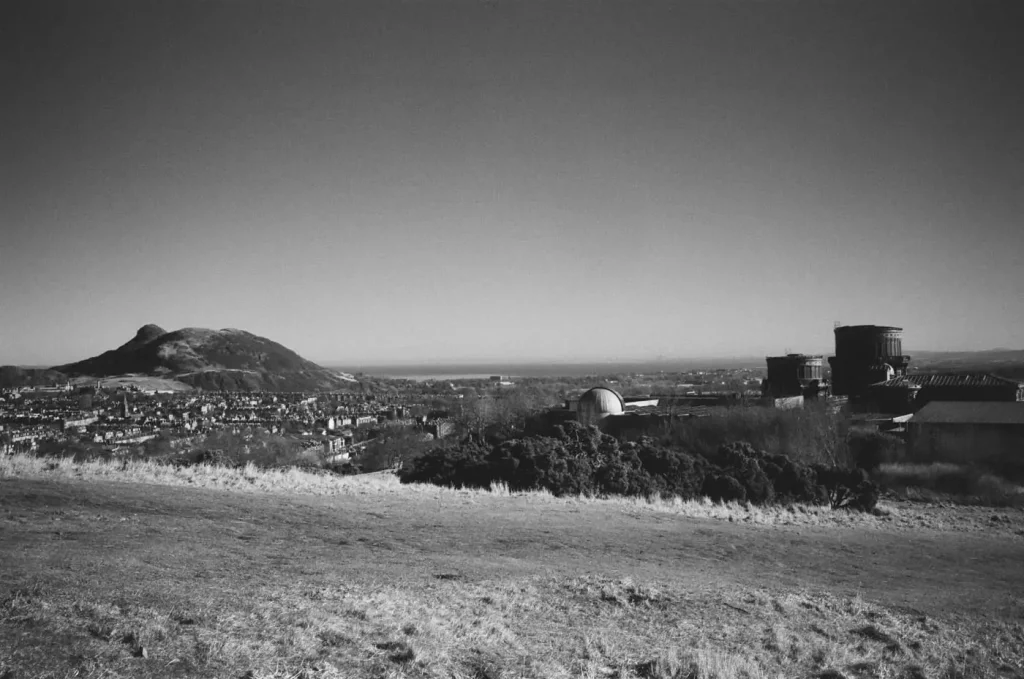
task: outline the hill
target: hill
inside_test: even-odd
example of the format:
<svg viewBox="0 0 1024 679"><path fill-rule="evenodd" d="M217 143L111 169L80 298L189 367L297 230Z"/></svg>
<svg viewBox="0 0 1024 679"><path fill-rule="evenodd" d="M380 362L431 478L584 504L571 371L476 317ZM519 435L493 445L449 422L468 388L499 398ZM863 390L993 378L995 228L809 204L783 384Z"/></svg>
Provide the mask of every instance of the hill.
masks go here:
<svg viewBox="0 0 1024 679"><path fill-rule="evenodd" d="M61 384L67 381L68 376L51 369L41 368L31 368L9 365L0 367L0 388L13 388L47 386Z"/></svg>
<svg viewBox="0 0 1024 679"><path fill-rule="evenodd" d="M202 328L189 328L168 332L156 325L146 325L139 329L133 338L121 346L85 360L52 368L61 373L74 376L110 377L131 374L175 379L191 386L211 390L240 391L309 391L342 389L354 386L352 381L303 358L289 349L266 338L238 329L215 330Z"/></svg>
<svg viewBox="0 0 1024 679"><path fill-rule="evenodd" d="M1024 379L1024 350L1019 350L1001 348L983 351L945 352L930 352L926 351L908 352L913 356L912 370L922 372L987 372L1011 379Z"/></svg>

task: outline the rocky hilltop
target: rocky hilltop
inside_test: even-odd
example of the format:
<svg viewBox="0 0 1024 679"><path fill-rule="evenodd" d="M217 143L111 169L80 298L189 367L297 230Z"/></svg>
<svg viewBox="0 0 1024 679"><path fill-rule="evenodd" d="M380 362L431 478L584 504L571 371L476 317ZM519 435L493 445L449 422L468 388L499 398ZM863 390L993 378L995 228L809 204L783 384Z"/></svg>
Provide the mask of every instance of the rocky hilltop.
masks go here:
<svg viewBox="0 0 1024 679"><path fill-rule="evenodd" d="M110 377L129 374L139 374L168 378L208 390L245 391L304 391L333 390L354 386L351 380L305 359L283 346L266 338L238 329L215 330L200 328L189 328L168 332L156 325L146 325L139 329L133 338L121 346L85 360L52 368L53 371L72 376Z"/></svg>

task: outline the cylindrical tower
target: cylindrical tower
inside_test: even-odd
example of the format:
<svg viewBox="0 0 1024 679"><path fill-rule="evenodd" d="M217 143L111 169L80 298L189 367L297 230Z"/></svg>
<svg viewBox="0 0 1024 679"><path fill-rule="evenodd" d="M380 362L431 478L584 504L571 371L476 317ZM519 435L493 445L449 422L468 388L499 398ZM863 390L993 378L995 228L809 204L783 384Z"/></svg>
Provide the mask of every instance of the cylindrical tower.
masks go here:
<svg viewBox="0 0 1024 679"><path fill-rule="evenodd" d="M822 356L800 355L794 357L798 380L804 388L816 380L820 382L824 379L824 360Z"/></svg>
<svg viewBox="0 0 1024 679"><path fill-rule="evenodd" d="M902 355L902 327L862 325L858 326L843 326L835 328L835 339L836 355L828 360L832 367L833 394L857 397L862 395L870 384L895 376L905 375L911 357Z"/></svg>
<svg viewBox="0 0 1024 679"><path fill-rule="evenodd" d="M767 377L764 391L766 395L778 397L796 396L807 393L808 388L824 382L824 361L822 356L798 354L789 354L784 356L766 357L767 371Z"/></svg>

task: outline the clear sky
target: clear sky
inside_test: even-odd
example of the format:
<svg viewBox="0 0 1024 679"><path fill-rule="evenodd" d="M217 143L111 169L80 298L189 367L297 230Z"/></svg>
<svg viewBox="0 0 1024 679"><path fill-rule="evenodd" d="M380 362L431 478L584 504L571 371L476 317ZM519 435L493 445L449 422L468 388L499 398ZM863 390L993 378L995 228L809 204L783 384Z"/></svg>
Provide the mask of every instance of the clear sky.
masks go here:
<svg viewBox="0 0 1024 679"><path fill-rule="evenodd" d="M1024 2L847 2L530 0L367 2L202 1L4 2L0 32L0 363L53 364L82 358L125 343L141 325L244 328L324 363L586 360L747 355L831 349L833 321L902 325L908 349L1024 348Z"/></svg>

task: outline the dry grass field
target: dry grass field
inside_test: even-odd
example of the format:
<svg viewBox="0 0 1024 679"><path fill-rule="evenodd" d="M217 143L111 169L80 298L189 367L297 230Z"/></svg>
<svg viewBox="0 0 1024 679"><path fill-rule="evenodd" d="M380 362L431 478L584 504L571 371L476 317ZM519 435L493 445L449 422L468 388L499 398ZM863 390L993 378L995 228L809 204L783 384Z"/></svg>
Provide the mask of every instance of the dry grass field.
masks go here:
<svg viewBox="0 0 1024 679"><path fill-rule="evenodd" d="M661 501L603 500L401 486L390 476L333 478L286 472L195 467L177 470L139 463L84 463L0 456L0 677L518 677L638 677L708 679L776 677L1024 677L1024 515L1021 510L883 503L883 516L854 515L817 508L771 509Z"/></svg>

